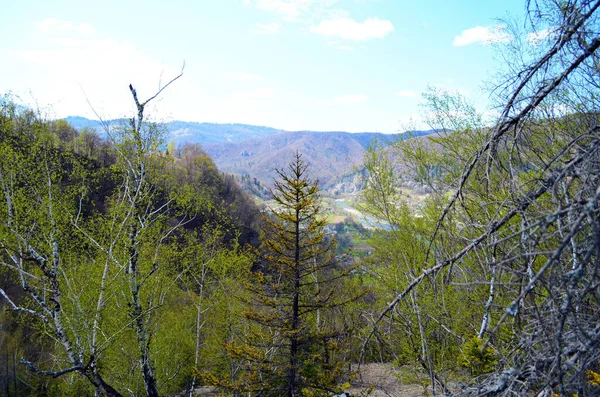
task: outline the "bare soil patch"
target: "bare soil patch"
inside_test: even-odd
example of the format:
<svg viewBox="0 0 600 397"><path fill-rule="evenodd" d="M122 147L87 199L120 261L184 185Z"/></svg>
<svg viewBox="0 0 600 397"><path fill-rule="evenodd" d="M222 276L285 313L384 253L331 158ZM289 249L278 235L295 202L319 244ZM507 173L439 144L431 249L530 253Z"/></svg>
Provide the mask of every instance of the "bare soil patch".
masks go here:
<svg viewBox="0 0 600 397"><path fill-rule="evenodd" d="M351 382L351 388L347 391L353 396L390 397L420 397L427 396L423 387L419 385L409 384L402 384L399 379L400 371L394 368L389 364L372 363L360 366L360 374L357 379Z"/></svg>
<svg viewBox="0 0 600 397"><path fill-rule="evenodd" d="M402 371L394 368L389 364L373 363L360 366L360 375L355 380L351 381L351 387L347 391L353 397L358 396L381 397L420 397L429 396L422 386L413 384L402 384L399 378ZM194 394L197 396L208 397L215 397L220 395L216 388L206 386L202 387L197 387Z"/></svg>

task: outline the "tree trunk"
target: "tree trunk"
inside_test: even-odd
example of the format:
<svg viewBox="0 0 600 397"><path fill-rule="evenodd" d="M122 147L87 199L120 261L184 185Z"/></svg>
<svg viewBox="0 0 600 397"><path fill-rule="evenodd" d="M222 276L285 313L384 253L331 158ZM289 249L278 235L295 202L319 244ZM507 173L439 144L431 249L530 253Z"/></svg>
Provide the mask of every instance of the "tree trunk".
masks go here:
<svg viewBox="0 0 600 397"><path fill-rule="evenodd" d="M145 317L140 299L140 285L138 281L138 265L139 251L138 232L137 228L133 225L130 235L130 261L128 270L130 279L131 297L131 313L132 323L138 339L139 357L146 393L148 397L158 397L158 392L151 362L150 351L150 337L148 332L148 328L145 323Z"/></svg>
<svg viewBox="0 0 600 397"><path fill-rule="evenodd" d="M298 343L298 337L297 333L299 326L299 300L300 278L300 212L298 208L296 208L295 229L295 236L294 263L295 267L294 272L294 289L292 313L292 333L290 347L290 356L288 380L288 397L294 397L294 392L296 384L297 359ZM296 201L299 202L300 198L297 192L296 197Z"/></svg>
<svg viewBox="0 0 600 397"><path fill-rule="evenodd" d="M109 397L122 397L122 395L110 385L106 383L98 373L88 371L83 375L86 376L92 384L96 387L96 391L102 395L105 395Z"/></svg>

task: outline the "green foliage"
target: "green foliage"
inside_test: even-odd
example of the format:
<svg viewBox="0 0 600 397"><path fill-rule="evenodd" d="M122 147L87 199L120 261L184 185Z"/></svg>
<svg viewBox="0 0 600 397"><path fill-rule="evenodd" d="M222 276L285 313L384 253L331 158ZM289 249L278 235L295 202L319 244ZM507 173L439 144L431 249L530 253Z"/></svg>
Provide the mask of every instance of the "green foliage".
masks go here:
<svg viewBox="0 0 600 397"><path fill-rule="evenodd" d="M427 95L433 102L433 110L448 112L453 115L469 115L470 120L455 119L441 126L448 131L455 128L465 128L431 137L399 141L384 150L378 147L371 148L365 155L365 189L361 195L360 211L386 225L372 233L369 243L374 253L362 261L377 298L371 310L381 312L419 276L465 239L474 238L479 231L477 224L485 224L493 206L480 196L483 185L471 184L462 200L468 211L468 228L461 212L448 214L442 229L438 229L438 223L448 202L448 193L457 188L456 181L464 163L486 135L480 128L481 121L469 106L461 110L460 106L466 106L463 98L453 99L446 93L439 98L435 92ZM407 295L396 306L389 319L385 319L387 332L378 334L379 343L366 344L365 357L370 360L393 360L400 365L411 365L417 362L433 380L431 374L451 374L458 369L459 346L465 338L476 332L484 311L483 301L487 298L489 287L481 283L473 283L474 279L486 277L486 272L474 257L465 257L460 265L436 274ZM410 204L402 191L407 186L428 186L430 192L417 206ZM497 199L502 200L508 194L503 192L503 181L499 179L495 185L498 189ZM496 298L498 303L504 301L501 288L497 288Z"/></svg>
<svg viewBox="0 0 600 397"><path fill-rule="evenodd" d="M597 4L584 1L563 3L550 2L528 3L532 26L557 27L544 45L527 47L537 56L531 63L524 63L516 35L508 58L514 61L496 92L500 94L500 120L487 125L463 96L432 89L425 93L425 118L438 133L429 137L398 142L385 150L375 148L365 156L366 176L362 210L386 225L372 235L373 256L364 262L377 293L373 311L380 314L362 353L369 359L395 360L399 364L418 362L428 373L432 386L442 385L444 377L454 372L458 363L480 377L475 379L477 392L505 395L549 394L556 389L566 395L576 388L580 395L590 388L583 375L598 360L598 349L578 343L579 335L596 332L598 269L598 177L598 151L598 117L597 40L588 33L598 27ZM426 187L427 197L408 211L400 189L410 186ZM493 342L494 349L482 347Z"/></svg>
<svg viewBox="0 0 600 397"><path fill-rule="evenodd" d="M586 372L586 376L589 383L594 386L599 387L600 387L600 373L597 372L593 370L587 370Z"/></svg>
<svg viewBox="0 0 600 397"><path fill-rule="evenodd" d="M344 292L344 278L350 274L351 268L337 269L333 256L333 240L326 238L324 230L325 220L321 214L318 186L307 178L307 167L298 153L286 170L279 171L280 178L276 181L273 196L276 206L272 208L270 217L264 217L262 245L260 251L262 260L244 285L247 293L241 297L246 304L241 315L250 321L246 333L226 343L227 354L244 369L227 380L212 374L203 374L206 381L236 392L246 392L264 395L326 395L337 389L344 361L339 353L344 329L339 326L336 310L357 299L360 293Z"/></svg>
<svg viewBox="0 0 600 397"><path fill-rule="evenodd" d="M498 359L493 349L489 346L484 347L485 342L480 337L473 337L463 344L458 360L459 365L471 371L471 374L476 376L487 373L492 372L496 367Z"/></svg>
<svg viewBox="0 0 600 397"><path fill-rule="evenodd" d="M185 158L170 158L159 153L161 128L152 124L142 124L139 129L126 125L114 132L120 139L114 143L105 142L89 129L78 133L62 121L49 122L5 96L0 104L0 185L2 192L0 203L0 263L2 299L11 299L1 312L3 325L0 338L9 351L14 368L2 382L6 390L33 395L89 395L99 390L96 383L100 378L109 394L118 395L128 390L137 395L145 394L143 370L150 369L160 395L177 393L189 388L194 381L194 368L226 368L228 360L220 342L232 335L238 325L231 316L238 302L233 297L240 288L240 275L247 272L252 262L251 255L242 249L237 240L248 242L236 229L237 213L244 213L248 220L257 213L252 203L239 197L239 189L218 172L209 158L201 154L188 153ZM75 370L54 379L31 371L17 362L23 356L38 371L57 371L74 366ZM25 381L12 386L15 375Z"/></svg>

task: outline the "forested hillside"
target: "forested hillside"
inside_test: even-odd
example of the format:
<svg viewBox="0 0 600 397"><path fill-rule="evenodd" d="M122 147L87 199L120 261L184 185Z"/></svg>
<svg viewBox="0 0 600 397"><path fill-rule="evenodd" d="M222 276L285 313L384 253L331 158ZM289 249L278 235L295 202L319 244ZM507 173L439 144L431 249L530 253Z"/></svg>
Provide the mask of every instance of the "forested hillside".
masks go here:
<svg viewBox="0 0 600 397"><path fill-rule="evenodd" d="M130 389L135 394L162 395L184 390L189 384L193 368L208 358L202 353L204 340L213 337L214 328L203 326L212 317L211 322L229 321L223 305L231 304L228 277L238 278L252 267L252 255L242 246L258 244L259 212L250 197L240 190L233 178L218 171L209 156L196 144L181 147L179 158L160 152L161 127L144 121L142 113L114 139L106 140L89 131L79 133L64 121L46 121L5 95L2 99L0 116L2 165L0 173L3 195L2 218L2 275L0 290L4 299L2 317L2 344L7 353L1 385L6 394L88 395L93 390L110 395L119 395Z"/></svg>
<svg viewBox="0 0 600 397"><path fill-rule="evenodd" d="M551 37L526 54L518 41L507 47L503 54L511 70L501 77L494 93L500 118L490 127L463 96L432 88L424 96L431 126L442 130L436 137L398 142L385 154L373 150L365 159L368 177L361 210L390 224L391 231L380 231L373 240L374 255L368 259L374 276L381 281L377 296L387 296L365 339L361 356L366 357L379 351L400 363L419 362L428 372L432 390L448 395L482 395L591 396L600 393L598 378L599 343L598 278L599 173L598 62L599 35L598 1L528 3L528 21L534 29L552 25ZM400 193L405 177L428 183L432 192L419 218L414 216ZM456 383L456 364L470 372L464 381Z"/></svg>
<svg viewBox="0 0 600 397"><path fill-rule="evenodd" d="M311 168L311 174L318 179L322 189L329 190L345 176L352 173L361 168L364 151L377 142L382 146L386 146L391 142L412 137L428 135L434 131L417 131L400 134L329 132L300 131L296 132L285 132L258 139L250 139L237 142L224 142L207 144L203 146L221 169L230 173L239 175L247 174L257 178L265 186L271 186L272 182L277 177L276 169L281 169L293 158L296 151L303 153L307 162Z"/></svg>
<svg viewBox="0 0 600 397"><path fill-rule="evenodd" d="M364 151L376 143L385 146L397 140L425 136L435 132L434 130L412 131L399 134L387 134L367 132L361 133L352 133L337 131L324 132L310 131L285 131L267 127L241 124L225 124L172 121L165 124L164 141L169 143L174 151L187 144L199 144L211 157L220 170L236 176L244 188L266 199L266 189L270 188L277 174L275 170L283 167L292 159L296 150L300 150L311 167L311 174L319 180L322 188L328 190L335 190L334 186L361 166ZM97 130L100 136L106 137L102 124L114 129L127 120L121 119L109 120L101 122L81 117L71 116L64 120L79 131ZM252 184L247 183L241 178L251 176Z"/></svg>
<svg viewBox="0 0 600 397"><path fill-rule="evenodd" d="M137 110L126 119L100 124L101 131L75 127L64 120L48 120L10 95L3 96L0 103L0 389L1 395L88 396L307 396L381 396L416 389L425 396L598 396L600 387L600 1L589 0L527 2L524 32L516 28L497 50L507 64L493 82L494 115L484 115L462 94L433 86L423 93L423 117L435 133L410 139L400 135L390 144L371 145L371 136L322 133L269 131L265 137L223 146L169 144L165 124L151 122L148 104L182 82L180 73L153 92L139 92L129 84L129 98ZM332 185L352 165L360 166L356 207L339 216L327 212L340 197L323 197L321 175ZM269 200L260 210L244 187ZM385 381L366 383L375 368L386 374ZM227 158L231 168L218 169L210 156ZM259 180L269 174L275 180L270 191ZM418 209L410 196L420 187ZM323 169L323 156L333 165Z"/></svg>
<svg viewBox="0 0 600 397"><path fill-rule="evenodd" d="M166 132L165 140L172 141L178 146L188 143L209 144L207 143L232 142L257 138L265 138L285 131L268 127L243 124L229 124L207 123L176 121L165 122ZM96 129L103 124L98 121L76 116L70 116L65 119L70 125L79 130L86 128ZM109 126L116 127L125 120L122 119L105 120L103 123ZM103 130L99 132L103 135Z"/></svg>

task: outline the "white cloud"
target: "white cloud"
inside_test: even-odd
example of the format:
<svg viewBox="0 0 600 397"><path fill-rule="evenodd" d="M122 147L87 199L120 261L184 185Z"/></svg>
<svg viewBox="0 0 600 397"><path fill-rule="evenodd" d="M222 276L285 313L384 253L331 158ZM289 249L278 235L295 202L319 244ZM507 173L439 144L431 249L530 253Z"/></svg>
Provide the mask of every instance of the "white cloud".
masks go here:
<svg viewBox="0 0 600 397"><path fill-rule="evenodd" d="M52 18L46 18L46 19L36 24L39 31L48 35L69 34L75 32L87 37L93 36L95 33L95 31L91 24L86 23L74 24L73 22L60 20Z"/></svg>
<svg viewBox="0 0 600 397"><path fill-rule="evenodd" d="M90 24L74 24L49 18L37 24L39 30L45 37L39 37L44 49L34 50L6 49L1 57L7 56L22 68L34 68L38 71L34 76L28 75L26 83L19 83L22 87L33 86L36 98L43 102L53 103L53 107L59 117L76 114L90 116L90 109L85 100L82 90L95 108L104 117L120 117L131 109L132 103L128 88L129 83L133 84L139 94L146 99L156 92L161 77L162 83L180 73L180 66L172 67L156 60L139 50L130 41L105 38L100 39L86 36L95 30Z"/></svg>
<svg viewBox="0 0 600 397"><path fill-rule="evenodd" d="M538 45L547 38L555 33L555 28L548 28L535 32L529 33L526 37L526 38L530 45L536 46Z"/></svg>
<svg viewBox="0 0 600 397"><path fill-rule="evenodd" d="M497 43L503 43L511 41L513 37L509 33L505 31L503 25L497 25L493 26L478 26L462 31L460 35L455 36L453 42L453 46L465 46L470 44L479 43L485 45Z"/></svg>
<svg viewBox="0 0 600 397"><path fill-rule="evenodd" d="M244 101L249 100L268 100L273 99L276 95L276 91L272 88L260 88L250 91L235 92L231 95L234 100L240 100Z"/></svg>
<svg viewBox="0 0 600 397"><path fill-rule="evenodd" d="M83 23L76 26L76 30L83 35L89 37L94 35L95 34L95 30L91 24L85 23Z"/></svg>
<svg viewBox="0 0 600 397"><path fill-rule="evenodd" d="M225 77L232 79L245 80L263 80L263 77L258 75L249 73L241 72L233 72L229 71L231 72L225 72L223 73Z"/></svg>
<svg viewBox="0 0 600 397"><path fill-rule="evenodd" d="M264 24L258 23L257 23L253 29L251 29L252 34L253 33L264 34L274 34L279 32L280 26L278 23L274 22L270 23Z"/></svg>
<svg viewBox="0 0 600 397"><path fill-rule="evenodd" d="M338 46L338 49L345 51L349 51L353 50L353 47L346 45L342 45Z"/></svg>
<svg viewBox="0 0 600 397"><path fill-rule="evenodd" d="M416 97L417 95L414 91L408 90L404 90L396 92L396 96L401 97Z"/></svg>
<svg viewBox="0 0 600 397"><path fill-rule="evenodd" d="M44 33L53 34L68 31L72 29L72 22L58 20L53 18L48 18L36 24L39 31Z"/></svg>
<svg viewBox="0 0 600 397"><path fill-rule="evenodd" d="M142 78L150 73L155 78L160 75L161 69L165 69L165 75L179 70L172 68L164 68L163 65L137 50L133 44L128 41L109 39L101 39L97 40L63 38L50 40L58 46L45 50L10 50L11 55L29 62L53 68L60 72L58 77L70 77L71 79L92 80L98 81L105 77L110 78L121 76L140 76L139 80L145 80ZM157 69L159 73L155 75L155 70L148 71L152 69Z"/></svg>
<svg viewBox="0 0 600 397"><path fill-rule="evenodd" d="M394 30L393 24L388 20L383 20L376 18L369 18L362 22L358 22L350 18L338 18L340 19L323 20L317 25L310 26L310 32L317 34L330 37L338 37L349 40L358 41L363 41L385 37Z"/></svg>

